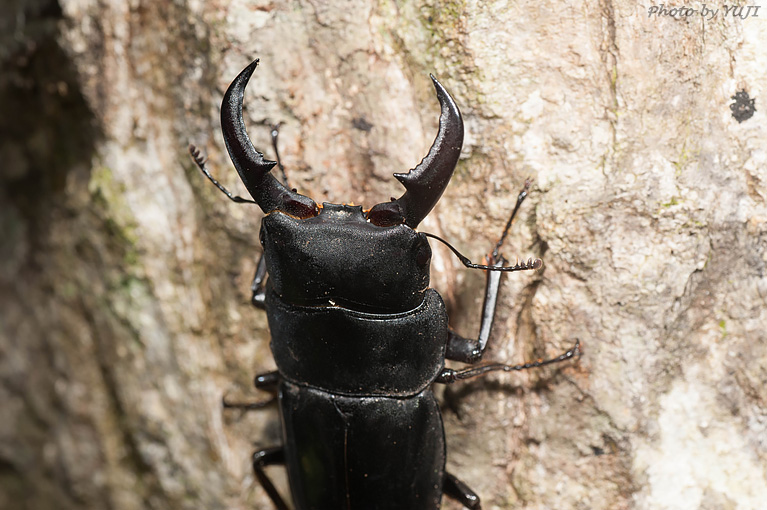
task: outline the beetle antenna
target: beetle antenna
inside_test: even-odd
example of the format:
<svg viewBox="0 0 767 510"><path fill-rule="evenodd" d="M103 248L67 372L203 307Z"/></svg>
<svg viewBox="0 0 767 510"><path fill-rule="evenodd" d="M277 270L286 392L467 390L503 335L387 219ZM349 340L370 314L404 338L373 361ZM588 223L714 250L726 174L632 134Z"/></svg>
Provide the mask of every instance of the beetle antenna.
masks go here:
<svg viewBox="0 0 767 510"><path fill-rule="evenodd" d="M505 261L499 252L506 239L512 225L514 219L522 203L528 195L528 191L531 185L531 181L528 177L525 182L524 187L518 195L515 206L505 226L503 231L490 256L490 261L492 265L483 265L473 263L445 240L433 234L427 233L423 234L427 236L435 239L446 245L459 259L467 268L483 269L487 270L509 272L525 270L536 270L541 268L543 264L542 260L538 258L533 259L531 258L521 264L517 261L516 265L510 266L502 266ZM492 264L499 261L501 265Z"/></svg>
<svg viewBox="0 0 767 510"><path fill-rule="evenodd" d="M278 148L278 142L279 130L282 123L278 123L273 125L270 132L272 141L272 144L275 155L277 161L277 165L280 171L282 177L282 181L285 187L290 187L288 181L286 174L284 165L282 164Z"/></svg>
<svg viewBox="0 0 767 510"><path fill-rule="evenodd" d="M537 258L534 259L530 258L525 262L520 263L518 262L512 266L475 264L467 257L461 254L458 250L445 240L433 234L423 232L425 236L433 238L443 243L454 253L464 266L468 268L489 270L493 271L512 272L526 270L536 270L541 268L543 264L541 259ZM493 259L502 261L502 256L497 259ZM494 257L496 256L494 251Z"/></svg>
<svg viewBox="0 0 767 510"><path fill-rule="evenodd" d="M231 200L237 203L247 203L258 204L253 200L247 199L234 195L222 185L211 175L206 166L207 157L206 159L201 156L201 152L195 145L191 144L189 146L189 151L194 161L199 168L208 179L222 192Z"/></svg>
<svg viewBox="0 0 767 510"><path fill-rule="evenodd" d="M541 358L534 361L516 365L509 365L497 363L488 364L456 371L452 369L447 368L442 371L436 380L438 382L447 384L483 375L492 371L502 371L506 372L517 371L540 367L569 360L577 356L580 357L582 353L580 346L580 341L576 340L574 346L570 349L557 357L545 360Z"/></svg>
<svg viewBox="0 0 767 510"><path fill-rule="evenodd" d="M492 253L493 260L497 260L499 255L499 251L505 240L515 217L522 203L527 196L532 181L528 178L525 182L523 189L519 194L514 208L496 245Z"/></svg>

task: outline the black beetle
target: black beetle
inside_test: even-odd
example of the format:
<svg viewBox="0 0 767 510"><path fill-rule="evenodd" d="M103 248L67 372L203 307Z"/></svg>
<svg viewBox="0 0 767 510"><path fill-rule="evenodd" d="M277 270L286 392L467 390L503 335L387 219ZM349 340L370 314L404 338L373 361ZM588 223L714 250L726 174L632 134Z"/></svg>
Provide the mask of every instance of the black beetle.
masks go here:
<svg viewBox="0 0 767 510"><path fill-rule="evenodd" d="M278 510L289 508L264 472L265 465L285 464L294 504L297 510L359 509L438 510L444 492L471 509L480 509L479 498L470 488L445 470L445 440L440 410L431 388L433 383L449 383L495 370L518 370L565 360L579 354L579 344L557 358L519 365L489 364L458 371L445 368L445 359L474 364L482 359L493 322L501 272L541 268L540 259L508 267L498 252L516 211L527 194L528 183L520 194L508 224L486 265L473 264L440 238L414 230L438 201L451 178L463 144L463 123L459 109L446 89L432 76L441 110L438 134L427 156L410 173L394 175L407 189L400 198L363 211L362 207L315 202L280 183L269 171L278 163L266 160L253 146L246 132L242 112L244 89L259 60L245 68L229 87L223 99L221 119L226 148L253 201L233 196L209 174L197 148L190 146L191 153L204 174L235 202L255 202L265 213L259 237L264 250L253 282L253 304L266 310L272 339L271 347L278 370L256 377L256 387L277 393L282 421L284 445L255 452L253 460L255 474ZM450 330L445 306L439 294L429 287L431 251L427 237L446 243L467 267L489 269L479 337L469 340ZM255 408L263 404L224 404L228 407ZM276 151L276 131L272 135Z"/></svg>

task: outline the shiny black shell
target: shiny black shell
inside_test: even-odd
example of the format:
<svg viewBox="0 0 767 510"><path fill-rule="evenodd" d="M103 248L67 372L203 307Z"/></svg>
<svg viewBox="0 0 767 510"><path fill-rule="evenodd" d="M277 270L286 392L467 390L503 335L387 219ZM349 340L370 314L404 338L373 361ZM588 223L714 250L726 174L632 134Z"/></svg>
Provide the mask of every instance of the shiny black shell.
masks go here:
<svg viewBox="0 0 767 510"><path fill-rule="evenodd" d="M271 348L282 379L279 396L284 438L285 458L294 504L298 510L358 509L435 510L440 507L445 459L444 431L438 406L430 387L444 367L448 327L445 305L437 292L428 288L431 253L426 237L405 225L382 227L367 222L361 207L324 204L318 216L301 220L276 211L263 218L261 234L269 277L265 305L272 337Z"/></svg>

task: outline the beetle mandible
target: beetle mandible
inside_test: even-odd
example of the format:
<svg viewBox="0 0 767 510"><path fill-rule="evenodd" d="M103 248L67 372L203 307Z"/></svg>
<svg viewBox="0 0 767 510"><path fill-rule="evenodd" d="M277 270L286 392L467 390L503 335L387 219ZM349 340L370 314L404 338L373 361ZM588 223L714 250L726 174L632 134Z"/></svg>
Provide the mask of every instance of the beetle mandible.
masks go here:
<svg viewBox="0 0 767 510"><path fill-rule="evenodd" d="M252 456L255 475L278 510L289 508L264 471L265 466L278 464L286 466L293 503L297 510L404 510L438 510L444 493L470 509L480 509L479 496L445 468L445 439L440 409L431 388L434 383L450 383L496 370L513 371L567 360L581 353L579 343L556 358L518 365L488 364L461 370L445 368L445 359L472 364L481 360L492 328L502 272L538 269L542 264L539 258L507 267L499 251L516 212L526 196L529 182L519 195L512 215L486 265L474 264L439 237L414 230L440 199L456 167L463 141L463 123L459 109L447 90L431 76L441 108L438 134L426 157L410 172L393 174L407 189L401 197L363 211L362 206L319 204L282 184L269 172L278 162L269 161L254 148L246 132L242 111L245 88L259 61L255 60L238 75L224 95L221 118L224 141L235 167L253 200L234 196L211 176L198 149L189 147L196 163L209 179L233 201L256 203L265 212L259 237L264 250L253 282L253 305L266 310L277 371L257 376L255 386L275 394L279 403L284 445L260 450ZM449 328L445 305L439 294L429 287L431 250L428 237L444 242L467 267L488 270L479 337L467 339ZM228 407L253 408L262 404L224 404ZM271 132L276 152L276 131Z"/></svg>

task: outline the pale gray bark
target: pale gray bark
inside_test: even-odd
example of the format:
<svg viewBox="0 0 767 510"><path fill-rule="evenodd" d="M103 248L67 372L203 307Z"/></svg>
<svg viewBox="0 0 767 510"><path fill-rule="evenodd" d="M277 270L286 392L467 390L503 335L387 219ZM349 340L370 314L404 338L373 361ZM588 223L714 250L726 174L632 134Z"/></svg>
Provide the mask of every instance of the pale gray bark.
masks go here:
<svg viewBox="0 0 767 510"><path fill-rule="evenodd" d="M767 75L765 11L741 20L721 11L712 20L651 17L635 2L371 1L318 0L202 2L59 0L17 1L0 8L0 77L2 189L0 193L0 507L32 509L156 509L271 508L261 488L253 486L250 451L280 442L276 410L251 413L222 412L221 396L261 399L251 388L252 375L272 369L265 315L249 306L249 284L258 254L260 210L231 203L200 176L185 150L189 142L204 148L219 179L237 193L245 193L225 155L218 118L221 95L231 80L254 57L262 59L245 96L250 135L270 157L268 123L282 122L281 151L293 185L319 201L372 205L402 193L391 173L409 170L425 155L436 131L438 107L428 75L438 76L462 109L468 132L461 162L443 199L420 229L443 235L475 260L492 248L526 176L535 184L505 250L507 257L542 257L543 271L506 276L488 359L513 363L566 350L577 337L585 350L580 361L527 373L493 376L452 386L444 394L449 469L481 494L484 509L758 509L767 501L767 205L767 127L763 110ZM438 248L433 263L433 284L447 299L453 325L466 336L477 332L483 280ZM743 88L756 98L756 114L740 124L731 116L730 96Z"/></svg>

